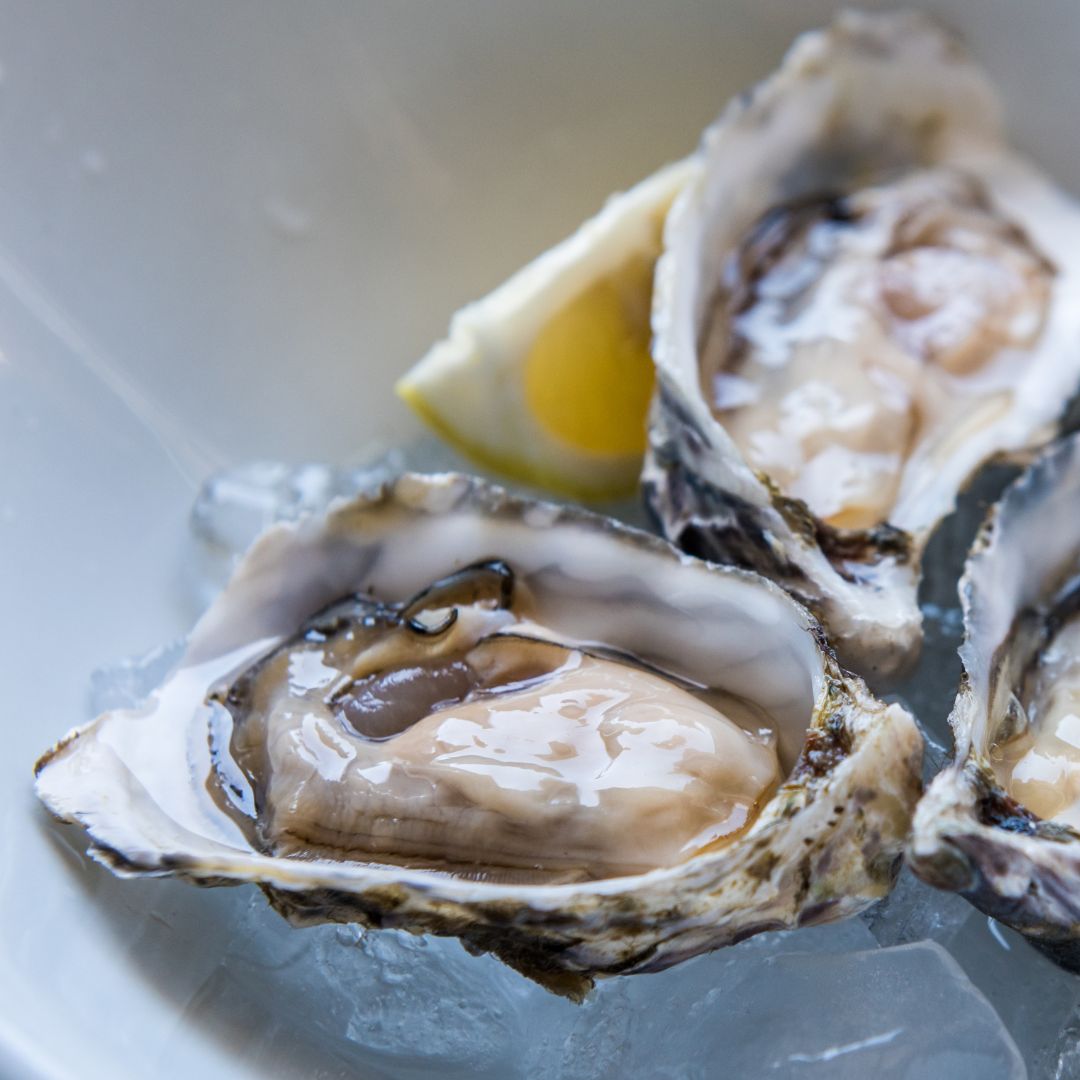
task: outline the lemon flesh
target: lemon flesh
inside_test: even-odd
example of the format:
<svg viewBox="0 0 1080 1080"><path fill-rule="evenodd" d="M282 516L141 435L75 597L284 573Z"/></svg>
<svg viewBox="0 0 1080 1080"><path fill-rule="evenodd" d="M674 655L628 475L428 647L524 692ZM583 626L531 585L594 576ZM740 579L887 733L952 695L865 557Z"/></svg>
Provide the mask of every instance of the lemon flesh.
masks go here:
<svg viewBox="0 0 1080 1080"><path fill-rule="evenodd" d="M654 369L650 354L649 318L654 261L636 255L614 275L596 281L555 315L542 329L524 360L525 398L532 415L551 437L588 455L642 455L646 444L646 416L654 384Z"/></svg>

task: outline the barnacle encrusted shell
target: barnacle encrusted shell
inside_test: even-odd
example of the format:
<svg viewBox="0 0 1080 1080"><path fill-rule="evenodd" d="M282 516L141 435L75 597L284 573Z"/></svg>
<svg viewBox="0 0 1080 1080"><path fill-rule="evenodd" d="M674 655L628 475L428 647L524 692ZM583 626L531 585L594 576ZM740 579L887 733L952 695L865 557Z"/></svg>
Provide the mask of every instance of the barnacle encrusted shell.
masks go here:
<svg viewBox="0 0 1080 1080"><path fill-rule="evenodd" d="M679 553L662 540L584 511L523 499L469 477L406 475L373 495L338 503L325 515L273 528L256 543L225 590L195 628L180 665L144 707L105 714L61 740L38 764L37 792L54 814L87 830L93 857L121 875L175 875L201 883L257 882L280 912L296 923L345 921L460 937L471 950L488 951L559 992L578 996L596 975L655 970L763 930L828 922L859 910L890 889L920 784L921 739L908 712L872 699L862 682L840 670L813 618L778 587L749 572L710 565ZM495 557L505 562L528 591L536 616L561 641L619 650L657 671L749 701L775 723L785 779L739 839L663 870L567 884L502 884L423 869L318 858L273 857L257 849L209 794L208 693L224 676L265 655L314 613L347 593L400 602L440 575Z"/></svg>
<svg viewBox="0 0 1080 1080"><path fill-rule="evenodd" d="M997 96L956 41L919 15L847 13L829 29L801 37L774 76L733 103L703 139L704 166L671 208L654 285L654 354L658 375L644 483L646 498L668 537L695 554L756 569L791 591L823 621L842 661L867 677L888 676L912 660L922 637L916 594L926 540L972 474L993 456L1036 446L1049 438L1080 378L1080 216L1075 205L1003 142ZM839 400L792 405L806 384L786 385L784 401L770 401L797 430L791 445L810 446L800 431L817 409L832 416L826 452L806 448L806 468L793 485L751 455L706 382L705 358L717 333L727 333L729 366L743 363L748 346L756 349L765 392L785 379L764 334L771 326L790 357L798 348L819 389ZM854 445L853 423L874 452L879 439L897 454L863 455L870 463L860 478L871 502L884 500L882 513L827 513L822 509L845 484L845 463L866 448ZM878 412L862 414L848 383L877 378ZM808 252L802 262L784 261L783 230ZM843 349L862 352L849 374L831 374ZM833 249L849 260L847 277L829 277ZM924 409L923 373L932 369L934 413ZM767 280L769 289L747 313L745 297ZM881 237L859 233L862 222L883 222ZM890 403L900 366L904 373L899 407ZM735 399L748 392L736 374L730 379ZM911 234L894 245L891 226Z"/></svg>
<svg viewBox="0 0 1080 1080"><path fill-rule="evenodd" d="M960 587L965 633L960 652L965 672L949 719L955 741L955 759L933 780L916 813L908 857L914 871L933 886L961 893L981 910L1020 931L1064 965L1080 971L1080 834L1057 814L1043 819L1021 802L1003 770L1010 746L1039 736L1049 719L1027 689L1058 634L1075 617L1080 554L1080 436L1073 435L1048 450L1008 489L990 515L971 552ZM1063 767L1060 779L1064 806L1069 776ZM1069 760L1070 746L1061 742L1062 766ZM1068 694L1070 687L1059 682L1057 689Z"/></svg>

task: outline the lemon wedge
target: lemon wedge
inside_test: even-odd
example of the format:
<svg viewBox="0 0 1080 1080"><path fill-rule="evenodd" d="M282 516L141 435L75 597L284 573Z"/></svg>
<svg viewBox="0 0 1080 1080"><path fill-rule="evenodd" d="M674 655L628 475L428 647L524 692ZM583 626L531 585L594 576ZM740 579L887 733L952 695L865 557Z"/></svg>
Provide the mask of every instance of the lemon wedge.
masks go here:
<svg viewBox="0 0 1080 1080"><path fill-rule="evenodd" d="M570 237L535 260L486 297L462 309L452 319L449 334L397 383L397 393L446 441L479 464L505 477L576 498L595 500L623 496L635 490L646 443L646 422L655 377L649 350L653 269L660 250L664 218L674 199L698 166L693 158L667 166L628 191L612 196L602 210Z"/></svg>

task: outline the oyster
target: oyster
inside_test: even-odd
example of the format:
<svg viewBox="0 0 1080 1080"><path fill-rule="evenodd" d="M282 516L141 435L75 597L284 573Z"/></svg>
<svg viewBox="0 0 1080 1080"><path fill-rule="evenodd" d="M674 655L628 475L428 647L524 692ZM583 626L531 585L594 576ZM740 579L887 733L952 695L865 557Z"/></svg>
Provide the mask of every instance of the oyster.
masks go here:
<svg viewBox="0 0 1080 1080"><path fill-rule="evenodd" d="M1080 503L1080 435L1071 436L1050 449L1011 485L992 512L970 554L960 586L965 634L960 652L965 673L949 720L955 737L955 760L933 780L917 810L908 858L914 871L932 885L961 893L980 909L1022 932L1066 966L1080 971L1080 738L1080 527L1075 510Z"/></svg>
<svg viewBox="0 0 1080 1080"><path fill-rule="evenodd" d="M954 40L919 15L848 13L830 29L800 38L776 75L733 104L703 140L704 166L671 208L654 287L654 356L659 377L643 484L648 502L668 537L693 554L755 568L786 587L823 621L842 660L868 677L890 675L913 660L922 636L917 597L921 557L929 536L972 474L994 455L1028 450L1050 437L1080 379L1080 213L1075 205L1003 142L997 100L990 84Z"/></svg>
<svg viewBox="0 0 1080 1080"><path fill-rule="evenodd" d="M579 995L594 975L654 970L762 930L830 921L858 910L890 889L919 787L921 740L907 712L872 699L861 681L840 671L813 618L777 587L753 574L692 560L657 538L586 512L522 499L469 477L406 475L373 495L335 504L327 515L273 528L258 541L194 631L179 667L145 707L106 714L62 740L38 765L37 792L54 814L86 828L95 858L121 874L174 874L205 884L257 881L278 910L295 922L346 921L455 936L564 994Z"/></svg>

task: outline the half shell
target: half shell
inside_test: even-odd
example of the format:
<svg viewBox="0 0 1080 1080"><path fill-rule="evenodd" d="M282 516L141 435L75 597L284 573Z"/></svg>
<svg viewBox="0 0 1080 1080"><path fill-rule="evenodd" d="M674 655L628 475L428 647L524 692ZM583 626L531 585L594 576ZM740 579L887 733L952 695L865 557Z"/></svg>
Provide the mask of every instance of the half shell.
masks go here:
<svg viewBox="0 0 1080 1080"><path fill-rule="evenodd" d="M655 970L763 930L826 922L856 912L890 889L919 787L921 740L908 713L871 698L861 681L840 671L814 619L779 588L749 572L713 566L681 554L664 541L589 513L517 498L472 478L405 476L374 495L336 504L327 515L272 529L258 541L194 631L179 667L143 708L106 714L62 740L38 765L37 792L54 814L87 830L93 856L120 874L176 875L204 884L259 882L276 908L295 922L350 921L460 937L471 950L492 952L526 974L565 994L580 994L594 975ZM536 618L563 642L613 649L673 678L746 701L772 718L785 779L738 840L648 873L566 884L502 884L398 865L268 855L251 842L207 791L212 768L207 697L220 680L267 654L326 604L353 592L389 603L403 601L440 576L490 558L503 560L528 591Z"/></svg>
<svg viewBox="0 0 1080 1080"><path fill-rule="evenodd" d="M659 376L644 483L647 499L668 537L695 555L754 568L785 586L823 621L843 662L867 676L887 675L911 661L922 638L917 596L921 557L930 534L977 468L996 455L1039 445L1049 437L1080 379L1080 215L1075 205L1003 142L996 94L956 41L920 16L848 14L830 29L800 38L775 76L732 104L703 140L704 169L680 196L669 215L654 287L654 355ZM845 395L848 373L830 376L843 350L859 349L863 327L870 343L850 377L888 380L868 420L853 419L860 403L843 400L827 455L809 461L825 504L844 482L849 422L863 424L871 451L887 424L896 371L874 368L885 348L904 371L902 422L887 448L900 463L881 474L896 488L883 513L854 527L813 508L814 500L750 458L721 419L702 357L715 346L717 311L727 305L728 351L719 372L730 373L754 332L743 317L756 289L757 308L782 343L796 339L810 351L826 393ZM832 264L817 243L842 249L852 261L845 292L812 291ZM809 245L803 262L786 261L775 235L786 229ZM933 399L944 412L931 425L920 380L941 362ZM1000 293L1020 298L1015 320L1002 330ZM894 258L901 226L911 232L916 222L925 230ZM973 373L965 368L972 340L982 351L988 338L1001 347L985 348ZM858 231L863 221L894 223L897 234ZM949 190L922 199L912 192L922 184ZM807 421L805 402L790 421L796 428ZM807 212L822 228L803 232ZM762 368L777 362L763 345ZM995 265L990 248L1002 250L1006 262ZM791 394L774 409L794 408Z"/></svg>
<svg viewBox="0 0 1080 1080"><path fill-rule="evenodd" d="M1069 716L1049 714L1037 692L1041 665L1067 640L1059 636L1075 617L1077 576L1080 571L1080 436L1073 436L1050 449L1011 486L993 510L968 559L960 587L966 633L960 652L965 672L949 719L955 739L955 760L935 778L918 807L908 857L914 871L933 886L961 893L981 910L1024 933L1067 967L1080 971L1080 835L1065 821L1039 817L1017 797L1024 788L1007 776L1012 750L1049 737L1051 753L1035 758L1036 764L1058 766L1062 809L1067 810L1071 745L1056 738L1069 728L1052 728ZM1070 693L1065 680L1055 680L1057 693ZM1070 651L1064 659L1076 665L1080 657Z"/></svg>

